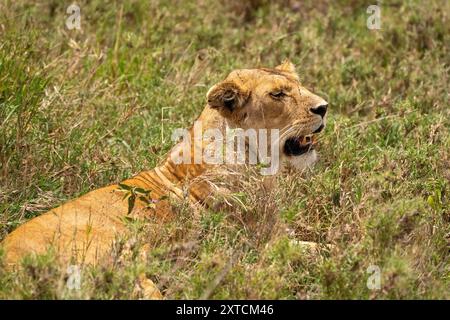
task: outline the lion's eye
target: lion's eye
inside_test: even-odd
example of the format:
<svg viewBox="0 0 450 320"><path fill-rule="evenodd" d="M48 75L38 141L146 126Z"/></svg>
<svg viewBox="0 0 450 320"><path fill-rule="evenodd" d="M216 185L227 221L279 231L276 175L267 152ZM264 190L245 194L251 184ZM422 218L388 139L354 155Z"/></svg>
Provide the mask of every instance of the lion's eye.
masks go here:
<svg viewBox="0 0 450 320"><path fill-rule="evenodd" d="M285 95L285 93L281 90L276 90L278 91L271 92L270 95L271 97L279 99L280 98L284 97Z"/></svg>

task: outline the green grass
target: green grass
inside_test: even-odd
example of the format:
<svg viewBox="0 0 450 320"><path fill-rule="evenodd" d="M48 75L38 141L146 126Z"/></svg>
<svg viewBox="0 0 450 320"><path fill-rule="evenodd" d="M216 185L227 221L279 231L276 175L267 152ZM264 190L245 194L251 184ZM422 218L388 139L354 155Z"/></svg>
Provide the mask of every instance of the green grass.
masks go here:
<svg viewBox="0 0 450 320"><path fill-rule="evenodd" d="M117 1L80 1L82 31L65 29L66 6L60 1L4 1L0 6L0 239L23 222L88 191L121 180L158 163L171 146L170 133L173 128L189 126L204 106L206 90L233 69L244 67L274 66L288 56L297 66L303 84L330 102L329 122L320 146L320 161L311 173L281 178L280 187L267 196L260 186L247 187L240 196L245 206L238 206L232 213L207 210L196 215L180 205L178 220L153 230L146 225L134 225L132 241L118 243L117 256L131 245L131 255L107 266L83 270L81 291L66 289L67 271L53 262L51 254L25 263L22 272L8 273L0 266L0 298L138 298L137 275L144 272L155 281L168 298L201 298L362 299L450 298L449 250L450 246L450 140L449 77L450 9L448 1L384 1L381 5L382 30L366 29L368 1L262 1L251 1L247 7L240 1L215 2L209 1ZM381 272L381 290L367 289L368 266L377 265ZM317 255L305 252L293 240L314 241L324 245ZM136 251L147 239L155 245L145 262L136 262ZM162 107L164 111L164 137L160 136Z"/></svg>

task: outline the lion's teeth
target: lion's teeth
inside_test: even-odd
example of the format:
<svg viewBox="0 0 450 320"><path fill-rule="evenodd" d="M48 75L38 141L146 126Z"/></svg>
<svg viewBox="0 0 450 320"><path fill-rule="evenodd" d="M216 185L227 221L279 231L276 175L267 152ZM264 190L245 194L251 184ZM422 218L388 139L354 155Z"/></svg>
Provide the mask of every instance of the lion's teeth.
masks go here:
<svg viewBox="0 0 450 320"><path fill-rule="evenodd" d="M303 145L309 144L310 143L314 141L314 135L312 134L308 134L310 135L301 136L298 138L298 142Z"/></svg>
<svg viewBox="0 0 450 320"><path fill-rule="evenodd" d="M312 135L306 135L305 137L304 135L303 143L306 144L311 142L313 137Z"/></svg>

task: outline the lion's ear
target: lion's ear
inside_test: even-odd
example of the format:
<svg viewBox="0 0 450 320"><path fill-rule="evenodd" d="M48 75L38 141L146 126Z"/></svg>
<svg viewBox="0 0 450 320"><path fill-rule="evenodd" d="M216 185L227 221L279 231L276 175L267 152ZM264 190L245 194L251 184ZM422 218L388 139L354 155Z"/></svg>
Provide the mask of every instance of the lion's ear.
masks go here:
<svg viewBox="0 0 450 320"><path fill-rule="evenodd" d="M208 91L207 96L208 105L212 108L218 109L220 111L225 111L229 112L243 106L249 97L249 93L244 90L238 86L235 82L231 81L224 81L214 86Z"/></svg>
<svg viewBox="0 0 450 320"><path fill-rule="evenodd" d="M282 71L290 72L292 73L296 73L295 65L288 60L290 59L285 59L282 63L275 68L276 69Z"/></svg>

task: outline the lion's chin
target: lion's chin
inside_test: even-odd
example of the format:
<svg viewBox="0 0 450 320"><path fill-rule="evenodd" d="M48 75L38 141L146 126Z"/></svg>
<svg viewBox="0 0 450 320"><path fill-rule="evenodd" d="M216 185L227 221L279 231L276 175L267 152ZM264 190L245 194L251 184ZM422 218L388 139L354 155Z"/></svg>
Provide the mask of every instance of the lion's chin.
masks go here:
<svg viewBox="0 0 450 320"><path fill-rule="evenodd" d="M293 169L301 171L310 168L314 165L318 158L316 150L312 150L308 152L298 156L290 156L286 158L289 167L292 167Z"/></svg>

